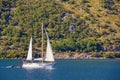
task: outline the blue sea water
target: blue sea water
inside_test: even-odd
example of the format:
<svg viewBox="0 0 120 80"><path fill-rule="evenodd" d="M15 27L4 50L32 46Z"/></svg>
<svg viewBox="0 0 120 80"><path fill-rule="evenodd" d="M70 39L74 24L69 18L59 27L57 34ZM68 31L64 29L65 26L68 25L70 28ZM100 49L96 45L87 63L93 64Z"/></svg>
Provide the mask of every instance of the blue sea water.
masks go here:
<svg viewBox="0 0 120 80"><path fill-rule="evenodd" d="M53 69L31 69L15 68L10 68L11 65L17 66L22 65L22 60L13 60L9 59L7 60L0 60L0 80L120 80L120 60L56 60L56 64L55 64Z"/></svg>

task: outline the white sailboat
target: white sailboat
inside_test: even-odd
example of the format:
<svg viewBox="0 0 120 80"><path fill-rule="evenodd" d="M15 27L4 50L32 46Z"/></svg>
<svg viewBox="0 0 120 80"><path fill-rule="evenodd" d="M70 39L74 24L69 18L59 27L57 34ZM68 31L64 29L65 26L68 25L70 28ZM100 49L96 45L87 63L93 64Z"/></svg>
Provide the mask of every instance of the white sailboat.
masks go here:
<svg viewBox="0 0 120 80"><path fill-rule="evenodd" d="M48 35L46 31L45 29L45 31L47 38L47 47L45 56L43 56L43 25L42 28L42 59L38 61L35 61L36 59L33 60L32 55L32 36L30 40L29 48L26 60L24 61L22 67L25 68L43 68L48 66L52 67L55 61L54 58L52 49Z"/></svg>

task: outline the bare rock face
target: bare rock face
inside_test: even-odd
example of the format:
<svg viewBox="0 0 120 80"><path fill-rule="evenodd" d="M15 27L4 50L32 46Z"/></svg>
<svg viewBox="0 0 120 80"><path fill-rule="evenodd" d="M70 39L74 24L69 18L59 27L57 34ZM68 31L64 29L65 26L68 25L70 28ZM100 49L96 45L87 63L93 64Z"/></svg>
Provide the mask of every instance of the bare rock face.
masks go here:
<svg viewBox="0 0 120 80"><path fill-rule="evenodd" d="M56 54L53 56L57 59L92 59L91 53L85 53L77 54L76 52L76 54L72 56L64 54Z"/></svg>
<svg viewBox="0 0 120 80"><path fill-rule="evenodd" d="M69 55L63 54L56 54L53 56L57 59L69 59Z"/></svg>

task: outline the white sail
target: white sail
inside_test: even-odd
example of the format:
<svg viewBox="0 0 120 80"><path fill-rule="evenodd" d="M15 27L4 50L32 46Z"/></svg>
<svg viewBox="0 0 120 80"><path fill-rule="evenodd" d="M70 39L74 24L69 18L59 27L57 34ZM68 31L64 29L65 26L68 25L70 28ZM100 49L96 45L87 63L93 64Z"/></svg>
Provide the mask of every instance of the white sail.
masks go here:
<svg viewBox="0 0 120 80"><path fill-rule="evenodd" d="M32 60L32 36L30 40L29 48L27 56L27 59L25 60Z"/></svg>
<svg viewBox="0 0 120 80"><path fill-rule="evenodd" d="M48 35L46 31L47 30L45 30L47 38L47 48L45 57L44 61L47 61L54 62L54 58L52 49L49 39Z"/></svg>

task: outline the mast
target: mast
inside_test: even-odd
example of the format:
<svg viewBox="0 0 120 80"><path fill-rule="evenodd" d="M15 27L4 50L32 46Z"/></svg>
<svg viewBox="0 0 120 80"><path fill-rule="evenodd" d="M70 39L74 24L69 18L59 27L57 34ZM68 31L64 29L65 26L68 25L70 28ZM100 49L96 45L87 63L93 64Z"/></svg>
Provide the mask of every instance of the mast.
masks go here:
<svg viewBox="0 0 120 80"><path fill-rule="evenodd" d="M43 52L44 54L43 50L44 52L43 47L43 22L42 25L42 64L43 62L44 57L43 59Z"/></svg>

